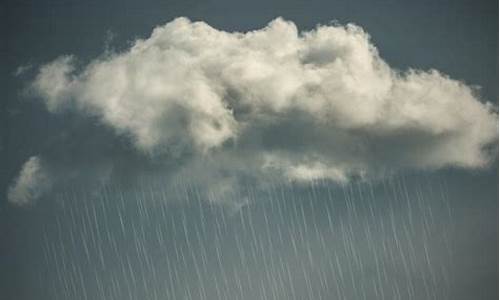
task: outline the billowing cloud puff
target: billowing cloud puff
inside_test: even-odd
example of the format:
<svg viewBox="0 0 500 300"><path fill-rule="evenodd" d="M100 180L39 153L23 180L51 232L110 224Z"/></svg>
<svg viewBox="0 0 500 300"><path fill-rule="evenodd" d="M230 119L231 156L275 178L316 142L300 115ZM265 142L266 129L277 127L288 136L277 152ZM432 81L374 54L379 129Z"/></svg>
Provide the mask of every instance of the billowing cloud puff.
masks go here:
<svg viewBox="0 0 500 300"><path fill-rule="evenodd" d="M23 205L32 204L50 188L51 182L50 176L44 169L43 164L40 158L36 156L32 156L26 161L23 166L18 177L8 191L8 201L13 204L18 205Z"/></svg>
<svg viewBox="0 0 500 300"><path fill-rule="evenodd" d="M135 41L131 48L120 53L106 54L82 67L74 56L63 56L42 67L32 85L33 89L44 101L50 112L61 113L68 110L97 119L115 132L117 136L130 138L138 152L166 160L189 157L183 168L200 169L203 161L231 178L239 174L258 177L271 174L298 181L322 179L345 181L354 176L366 176L405 169L434 169L449 166L475 168L486 166L496 152L489 147L497 140L497 114L491 104L480 102L474 89L435 70L426 71L412 70L401 72L393 69L381 59L368 34L356 25L319 26L311 31L299 32L294 23L278 18L262 29L244 33L217 30L202 22L192 22L184 17L156 28L148 39Z"/></svg>

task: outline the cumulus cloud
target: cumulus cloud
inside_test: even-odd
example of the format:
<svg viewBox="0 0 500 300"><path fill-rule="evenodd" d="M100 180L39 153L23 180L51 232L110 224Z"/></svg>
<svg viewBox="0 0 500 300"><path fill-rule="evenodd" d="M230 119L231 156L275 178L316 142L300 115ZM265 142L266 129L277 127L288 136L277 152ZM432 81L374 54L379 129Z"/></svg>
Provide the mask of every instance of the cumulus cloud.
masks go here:
<svg viewBox="0 0 500 300"><path fill-rule="evenodd" d="M8 191L8 201L13 204L18 205L25 205L32 204L41 196L50 189L51 181L49 174L45 170L41 159L36 156L32 156L23 165L18 177Z"/></svg>
<svg viewBox="0 0 500 300"><path fill-rule="evenodd" d="M73 56L63 56L41 67L32 87L52 113L72 112L97 119L115 132L116 136L129 138L137 152L161 160L183 159L181 171L205 178L223 174L224 189L233 184L235 176L264 177L270 174L297 181L324 179L342 182L352 177L368 176L405 169L435 169L445 167L481 168L487 165L496 152L491 146L497 141L497 114L493 105L479 101L476 90L435 70L425 71L413 69L403 72L392 69L379 55L368 34L361 28L352 24L319 26L312 30L299 32L294 23L278 18L262 29L243 33L217 30L202 22L192 22L185 18L179 18L154 29L149 38L136 40L129 50L118 53L108 53L84 65ZM200 161L210 161L210 171L193 172L200 169Z"/></svg>

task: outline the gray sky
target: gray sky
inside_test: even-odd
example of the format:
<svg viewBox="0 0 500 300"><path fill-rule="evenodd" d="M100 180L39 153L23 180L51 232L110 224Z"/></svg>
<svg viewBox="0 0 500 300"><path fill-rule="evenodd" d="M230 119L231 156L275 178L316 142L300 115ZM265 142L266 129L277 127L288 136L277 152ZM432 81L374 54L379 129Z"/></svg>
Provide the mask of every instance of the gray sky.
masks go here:
<svg viewBox="0 0 500 300"><path fill-rule="evenodd" d="M498 297L498 161L495 116L481 109L486 100L498 106L498 4L494 1L349 1L217 2L173 1L169 2L31 1L21 2L8 1L2 4L3 33L7 42L2 47L2 96L0 136L0 292L7 299L156 299L203 298L258 299L266 295L275 299L317 299L321 298L382 299L392 296L404 299L493 299ZM195 36L193 23L169 23L157 40L147 40L158 47L205 49L225 55L214 60L212 54L191 54L199 65L183 66L172 51L162 60L146 50L133 57L128 51L137 38L148 39L152 30L182 16L211 25L225 38L205 48L213 39L201 34L197 43L181 44L178 37ZM163 109L149 93L155 80L181 89L167 98L208 99L204 86L223 88L236 115L233 121L219 105L218 98L204 106L195 104L148 118L148 112ZM351 44L342 44L340 37L352 38L356 34L343 29L326 35L337 40L330 49L315 39L287 37L287 30L310 31L318 24L328 25L332 21L359 25L371 38L362 35ZM370 118L377 107L364 104L378 93L396 108L401 99L415 99L423 113L404 115L381 110L388 117L375 121ZM362 82L352 95L349 84L328 79L343 77L343 69L326 63L332 50ZM308 83L308 98L339 105L315 107L287 100L305 96L289 82ZM403 75L403 79L390 75L410 68L443 72L433 77ZM251 80L250 62L273 71L273 77ZM117 74L127 74L134 84L144 78L148 89L120 87ZM260 29L263 39L248 37L246 43L233 42L234 31L243 32ZM111 91L122 91L121 115L107 101ZM358 62L361 53L385 66L364 71L365 61ZM323 71L324 76L295 70L296 61ZM62 70L75 66L73 81L56 90L57 84L67 79ZM261 29L278 16L294 23L277 22L274 31ZM493 152L493 162L484 166L483 143ZM300 56L278 56L296 46L301 48ZM166 66L161 76L142 66ZM208 160L198 154L222 148ZM418 82L424 94L407 87ZM74 55L74 62L58 59L63 55ZM370 43L378 49L378 56L367 50ZM288 106L275 108L281 96ZM265 156L272 168L260 168ZM205 77L204 65L215 73ZM456 88L452 80L466 83ZM445 130L436 140L435 131ZM384 84L395 87L387 93ZM179 36L168 33L183 29ZM168 100L171 108L179 103ZM289 179L297 184L283 185Z"/></svg>

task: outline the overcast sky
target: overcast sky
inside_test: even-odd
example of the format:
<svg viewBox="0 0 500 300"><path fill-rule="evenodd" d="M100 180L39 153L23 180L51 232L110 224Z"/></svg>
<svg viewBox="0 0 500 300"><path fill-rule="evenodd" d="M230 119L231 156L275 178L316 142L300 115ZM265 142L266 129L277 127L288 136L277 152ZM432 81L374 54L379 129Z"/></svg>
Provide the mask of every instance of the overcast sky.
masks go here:
<svg viewBox="0 0 500 300"><path fill-rule="evenodd" d="M498 4L494 1L374 1L297 1L240 3L233 1L109 2L87 1L7 1L1 10L6 43L2 47L2 96L0 136L0 286L8 299L176 299L180 297L256 299L266 296L277 299L360 298L383 299L390 296L405 299L492 299L498 296L498 201ZM263 283L263 277L280 279ZM254 259L250 268L244 259Z"/></svg>

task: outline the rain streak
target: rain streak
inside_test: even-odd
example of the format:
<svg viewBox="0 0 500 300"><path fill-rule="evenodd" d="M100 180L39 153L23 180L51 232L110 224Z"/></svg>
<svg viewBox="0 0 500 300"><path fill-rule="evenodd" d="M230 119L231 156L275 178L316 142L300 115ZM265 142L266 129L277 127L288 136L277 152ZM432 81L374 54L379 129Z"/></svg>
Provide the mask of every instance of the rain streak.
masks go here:
<svg viewBox="0 0 500 300"><path fill-rule="evenodd" d="M453 214L445 180L422 178L410 181L407 177L394 177L377 182L355 181L340 186L319 180L307 185L278 182L270 184L268 189L258 191L249 186L242 189L242 194L225 195L230 199L205 199L196 186L180 181L175 185L175 191L164 191L161 182L142 182L139 188L103 185L98 192L91 192L72 186L57 195L54 208L46 212L52 216L39 230L44 259L36 275L40 290L49 295L51 299L107 299L111 300L142 299L152 300L167 299L258 299L267 300L290 299L296 300L313 299L449 299L453 274L449 270L453 260L452 236L454 228Z"/></svg>

